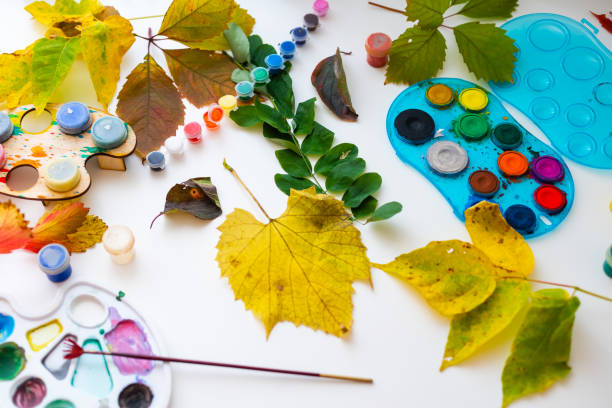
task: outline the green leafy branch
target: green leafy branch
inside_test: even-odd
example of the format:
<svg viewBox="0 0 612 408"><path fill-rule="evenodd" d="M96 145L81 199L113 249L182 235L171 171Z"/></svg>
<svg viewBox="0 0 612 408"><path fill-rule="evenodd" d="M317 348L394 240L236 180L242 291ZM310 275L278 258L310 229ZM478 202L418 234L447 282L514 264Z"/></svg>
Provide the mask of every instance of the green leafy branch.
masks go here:
<svg viewBox="0 0 612 408"><path fill-rule="evenodd" d="M478 78L486 81L511 82L516 59L515 54L518 50L514 44L514 40L507 36L505 30L491 23L470 22L451 27L443 22L454 15L461 15L472 18L510 18L519 0L408 0L405 11L389 7L370 1L369 4L391 11L404 14L408 20L418 22L393 41L389 54L390 58L386 73L386 82L412 84L435 76L442 67L446 56L446 40L438 28L445 28L453 31L458 48L469 70ZM464 4L457 12L443 16L449 7Z"/></svg>

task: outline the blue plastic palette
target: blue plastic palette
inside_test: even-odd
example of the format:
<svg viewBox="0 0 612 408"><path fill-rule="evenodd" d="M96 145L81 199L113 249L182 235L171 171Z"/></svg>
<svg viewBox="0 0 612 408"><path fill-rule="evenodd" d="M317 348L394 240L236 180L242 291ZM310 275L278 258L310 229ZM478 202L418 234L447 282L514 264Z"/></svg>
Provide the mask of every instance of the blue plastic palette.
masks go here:
<svg viewBox="0 0 612 408"><path fill-rule="evenodd" d="M521 231L525 237L535 237L551 231L562 222L570 210L574 196L574 186L571 174L563 160L553 149L529 133L508 113L498 98L474 84L465 80L449 78L435 78L418 83L404 90L393 102L388 112L386 124L389 139L400 159L415 168L432 183L451 205L456 216L464 222L464 210L484 199L498 203L503 214L507 214L508 208L514 205L523 205L532 210L535 217L535 224L530 231ZM482 139L469 141L463 136L456 133L457 118L468 113L458 102L458 98L463 90L475 88L485 92L489 102L483 110L473 114L483 116L491 124L491 129L500 124L513 124L522 132L522 142L511 150L523 154L529 162L530 168L524 175L516 177L507 177L500 170L497 163L498 157L505 152L492 141L491 131ZM467 167L457 174L447 175L434 172L428 162L427 153L431 146L441 141L454 142L467 151L468 161ZM437 130L434 137L427 141L417 140L417 144L413 144L400 135L396 127L396 117L408 109L415 109L423 111L433 118ZM530 164L540 156L552 156L562 166L564 175L562 180L551 183L543 183L535 178ZM566 204L560 212L553 214L544 210L535 203L534 193L538 187L552 185L565 193ZM485 198L474 194L468 181L469 175L478 170L487 170L497 176L501 186L493 196ZM426 98L426 92L434 84L444 84L452 90L453 101L442 107L434 107Z"/></svg>
<svg viewBox="0 0 612 408"><path fill-rule="evenodd" d="M518 108L536 124L562 154L577 162L590 167L612 169L612 53L583 25L569 18L553 14L529 14L511 20L502 25L519 49L518 58L515 68L514 83L489 83L492 89L499 97Z"/></svg>

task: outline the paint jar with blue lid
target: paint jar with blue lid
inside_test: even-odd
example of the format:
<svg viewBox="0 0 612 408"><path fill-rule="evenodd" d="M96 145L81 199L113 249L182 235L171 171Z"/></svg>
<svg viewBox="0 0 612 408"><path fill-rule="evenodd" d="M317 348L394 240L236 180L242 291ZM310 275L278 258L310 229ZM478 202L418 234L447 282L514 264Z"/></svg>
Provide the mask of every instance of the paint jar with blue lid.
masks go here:
<svg viewBox="0 0 612 408"><path fill-rule="evenodd" d="M306 42L308 39L308 32L305 28L301 27L296 27L289 31L291 32L290 33L293 41L298 46L303 46Z"/></svg>
<svg viewBox="0 0 612 408"><path fill-rule="evenodd" d="M158 151L154 151L147 154L146 158L146 162L150 169L154 171L160 171L164 169L166 164L166 160L165 156L162 152Z"/></svg>
<svg viewBox="0 0 612 408"><path fill-rule="evenodd" d="M265 63L268 68L270 75L280 74L285 68L283 57L278 54L271 54L264 58Z"/></svg>
<svg viewBox="0 0 612 408"><path fill-rule="evenodd" d="M519 204L509 206L504 213L504 216L509 225L521 234L527 234L531 233L535 230L537 221L535 212L527 206Z"/></svg>
<svg viewBox="0 0 612 408"><path fill-rule="evenodd" d="M237 84L236 84L235 88L238 98L243 101L249 101L253 98L254 94L254 84L248 81L242 81Z"/></svg>
<svg viewBox="0 0 612 408"><path fill-rule="evenodd" d="M263 67L257 67L252 70L250 74L252 79L255 84L255 86L263 86L270 82L269 73L267 69Z"/></svg>
<svg viewBox="0 0 612 408"><path fill-rule="evenodd" d="M97 147L107 150L115 148L123 144L127 138L128 132L125 123L118 118L110 116L96 120L92 128L92 138Z"/></svg>
<svg viewBox="0 0 612 408"><path fill-rule="evenodd" d="M38 252L38 261L40 269L46 274L49 280L55 283L59 283L65 281L71 276L72 270L70 263L70 255L66 247L60 244L53 243L45 246Z"/></svg>
<svg viewBox="0 0 612 408"><path fill-rule="evenodd" d="M296 49L296 44L292 41L288 40L279 44L280 55L281 55L284 60L290 60L294 57Z"/></svg>
<svg viewBox="0 0 612 408"><path fill-rule="evenodd" d="M6 113L0 112L0 143L6 142L12 135L14 128L14 126L10 118Z"/></svg>
<svg viewBox="0 0 612 408"><path fill-rule="evenodd" d="M82 103L78 102L70 102L62 105L56 113L56 121L63 133L73 135L77 135L86 131L91 126L92 120L90 112L88 107Z"/></svg>

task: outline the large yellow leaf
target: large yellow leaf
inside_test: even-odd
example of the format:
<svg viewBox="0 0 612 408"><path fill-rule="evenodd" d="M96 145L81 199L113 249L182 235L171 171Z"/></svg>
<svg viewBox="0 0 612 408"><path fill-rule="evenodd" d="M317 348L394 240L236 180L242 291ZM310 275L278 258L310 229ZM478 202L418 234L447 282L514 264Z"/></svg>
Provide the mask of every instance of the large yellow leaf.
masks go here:
<svg viewBox="0 0 612 408"><path fill-rule="evenodd" d="M83 57L88 69L97 94L98 101L107 109L114 96L120 76L120 67L123 56L133 44L135 38L132 33L132 26L129 21L118 15L113 15L102 21L97 21L90 25L85 26L82 32L81 42Z"/></svg>
<svg viewBox="0 0 612 408"><path fill-rule="evenodd" d="M468 243L456 240L430 242L427 246L399 256L393 261L385 265L375 264L374 266L392 275L404 280L420 292L431 306L441 314L449 316L467 312L475 308L486 300L492 294L496 287L495 272L495 266L482 251Z"/></svg>
<svg viewBox="0 0 612 408"><path fill-rule="evenodd" d="M23 215L15 205L9 201L9 202L0 203L0 254L9 253L16 249L22 248L31 238L31 233L28 224Z"/></svg>
<svg viewBox="0 0 612 408"><path fill-rule="evenodd" d="M352 325L352 283L356 280L370 280L370 265L359 232L352 224L342 202L331 196L316 193L314 188L301 191L291 190L286 210L279 218L271 219L268 224L261 223L245 210L238 209L231 213L219 228L221 235L218 245L217 259L223 276L227 277L237 299L243 300L245 306L263 321L268 335L279 321L290 321L297 325L305 325L340 337L350 330Z"/></svg>
<svg viewBox="0 0 612 408"><path fill-rule="evenodd" d="M92 15L103 11L104 7L100 4L98 0L81 0L80 4L73 0L55 0L54 6L44 1L35 1L26 6L25 10L29 12L37 21L50 27L60 22L75 18L79 16Z"/></svg>
<svg viewBox="0 0 612 408"><path fill-rule="evenodd" d="M10 54L0 54L0 101L6 101L7 108L14 108L23 104L27 104L32 102L31 84L31 70L33 50L35 43L23 50L20 50Z"/></svg>
<svg viewBox="0 0 612 408"><path fill-rule="evenodd" d="M212 38L198 42L182 42L187 46L204 50L227 50L231 48L222 31L219 34ZM248 13L245 9L239 7L234 10L230 21L238 25L247 36L251 34L256 20L251 16Z"/></svg>
<svg viewBox="0 0 612 408"><path fill-rule="evenodd" d="M174 0L168 9L165 15L160 29L159 34L163 35L178 41L193 42L198 42L213 38L223 32L231 21L233 12L237 5L233 0Z"/></svg>
<svg viewBox="0 0 612 408"><path fill-rule="evenodd" d="M465 215L466 219L465 224L473 244L481 250L497 265L505 270L507 275L518 274L524 277L528 276L533 270L535 261L532 251L522 236L510 226L500 212L498 205L485 201L483 201L466 210Z"/></svg>

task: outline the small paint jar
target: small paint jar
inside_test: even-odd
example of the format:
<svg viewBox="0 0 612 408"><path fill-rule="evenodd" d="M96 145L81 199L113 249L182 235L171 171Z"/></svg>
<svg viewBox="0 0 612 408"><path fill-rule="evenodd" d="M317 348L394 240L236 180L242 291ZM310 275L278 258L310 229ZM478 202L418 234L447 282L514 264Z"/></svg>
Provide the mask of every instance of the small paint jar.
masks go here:
<svg viewBox="0 0 612 408"><path fill-rule="evenodd" d="M311 32L316 30L316 29L319 25L319 18L316 14L310 13L306 14L305 14L303 18L304 26L307 30Z"/></svg>
<svg viewBox="0 0 612 408"><path fill-rule="evenodd" d="M71 276L72 270L70 263L70 255L66 247L60 244L53 243L45 246L39 251L37 256L40 269L46 274L49 280L55 283L60 283L65 281Z"/></svg>
<svg viewBox="0 0 612 408"><path fill-rule="evenodd" d="M237 98L233 95L226 95L222 97L218 100L218 105L222 108L226 116L229 116L230 112L237 108Z"/></svg>
<svg viewBox="0 0 612 408"><path fill-rule="evenodd" d="M475 112L479 112L483 110L487 107L488 103L488 97L485 91L479 88L467 88L462 91L459 95L458 100L460 104L466 111Z"/></svg>
<svg viewBox="0 0 612 408"><path fill-rule="evenodd" d="M160 171L165 169L166 161L165 155L160 151L154 151L147 154L146 158L146 162L150 169L154 171Z"/></svg>
<svg viewBox="0 0 612 408"><path fill-rule="evenodd" d="M0 143L3 143L10 139L14 130L14 126L10 118L6 113L0 112Z"/></svg>
<svg viewBox="0 0 612 408"><path fill-rule="evenodd" d="M96 120L92 128L92 138L97 147L104 149L112 149L118 147L124 143L128 136L128 132L125 123L117 117L108 116Z"/></svg>
<svg viewBox="0 0 612 408"><path fill-rule="evenodd" d="M547 183L552 183L560 181L564 178L565 173L564 168L560 161L553 157L548 155L540 156L533 160L531 167L534 177L540 181Z"/></svg>
<svg viewBox="0 0 612 408"><path fill-rule="evenodd" d="M535 230L537 221L535 212L527 206L520 204L515 204L508 207L504 213L504 216L508 224L518 232L522 234L526 234L531 233Z"/></svg>
<svg viewBox="0 0 612 408"><path fill-rule="evenodd" d="M562 211L567 204L566 193L554 186L550 185L542 185L536 189L534 193L534 199L539 208L551 214L556 214Z"/></svg>
<svg viewBox="0 0 612 408"><path fill-rule="evenodd" d="M433 118L427 113L418 109L409 109L401 112L395 119L394 124L399 136L405 141L411 144L422 144L432 139L435 133L435 124Z"/></svg>
<svg viewBox="0 0 612 408"><path fill-rule="evenodd" d="M204 113L203 118L205 125L208 130L213 131L218 130L220 126L219 125L224 116L224 112L222 108L217 104L211 104L208 108L207 112Z"/></svg>
<svg viewBox="0 0 612 408"><path fill-rule="evenodd" d="M134 251L133 249L135 241L132 231L127 226L110 226L103 235L102 240L103 245L106 251L111 255L111 259L118 264L126 264L132 261L134 257Z"/></svg>
<svg viewBox="0 0 612 408"><path fill-rule="evenodd" d="M604 271L608 277L612 278L612 245L607 249L603 266Z"/></svg>
<svg viewBox="0 0 612 408"><path fill-rule="evenodd" d="M296 27L291 30L290 29L290 34L292 37L293 42L298 46L302 46L307 42L308 38L308 32L305 28L301 27Z"/></svg>
<svg viewBox="0 0 612 408"><path fill-rule="evenodd" d="M433 85L428 88L425 94L425 97L428 104L436 108L444 108L448 107L454 103L455 99L453 90L447 85L438 83Z"/></svg>
<svg viewBox="0 0 612 408"><path fill-rule="evenodd" d="M78 102L69 102L60 106L56 114L56 120L58 125L63 132L70 135L77 135L83 133L91 126L92 120L90 112L88 107L82 103Z"/></svg>
<svg viewBox="0 0 612 408"><path fill-rule="evenodd" d="M253 98L254 94L254 86L252 82L248 81L242 81L235 85L235 89L238 97L241 101L249 101Z"/></svg>
<svg viewBox="0 0 612 408"><path fill-rule="evenodd" d="M280 54L284 60L290 60L294 57L296 49L296 44L292 41L288 40L279 44L279 50Z"/></svg>
<svg viewBox="0 0 612 408"><path fill-rule="evenodd" d="M264 61L269 71L270 75L280 74L285 68L284 61L282 56L278 54L271 54L265 57Z"/></svg>
<svg viewBox="0 0 612 408"><path fill-rule="evenodd" d="M43 175L47 188L56 192L68 192L75 188L79 183L81 178L81 174L77 165L73 160L66 158L55 158L44 168Z"/></svg>
<svg viewBox="0 0 612 408"><path fill-rule="evenodd" d="M500 182L496 175L489 171L485 170L477 170L470 174L468 181L470 187L473 192L477 195L483 197L492 197L496 194L500 187Z"/></svg>
<svg viewBox="0 0 612 408"><path fill-rule="evenodd" d="M199 143L202 139L202 128L199 123L194 121L189 123L185 125L183 130L186 138L189 142L194 143Z"/></svg>
<svg viewBox="0 0 612 408"><path fill-rule="evenodd" d="M519 152L510 150L504 152L498 156L497 162L499 170L507 177L516 177L524 175L528 171L529 167L529 163L527 158Z"/></svg>
<svg viewBox="0 0 612 408"><path fill-rule="evenodd" d="M320 17L324 17L327 13L329 9L329 3L325 0L315 0L313 4L313 9L316 14Z"/></svg>
<svg viewBox="0 0 612 408"><path fill-rule="evenodd" d="M509 123L503 123L498 125L493 129L492 136L492 140L494 144L503 150L513 150L519 146L522 142L523 135L520 129L515 124Z"/></svg>
<svg viewBox="0 0 612 408"><path fill-rule="evenodd" d="M256 87L257 86L263 86L270 82L269 73L267 69L263 67L255 67L250 73L252 79Z"/></svg>
<svg viewBox="0 0 612 408"><path fill-rule="evenodd" d="M181 137L175 136L168 137L164 143L164 146L169 153L174 156L181 156L184 152L184 144L185 146L184 139Z"/></svg>
<svg viewBox="0 0 612 408"><path fill-rule="evenodd" d="M467 142L477 141L482 139L489 135L490 131L490 124L486 117L482 115L470 113L466 113L458 117L453 123L453 129L457 135L462 136Z"/></svg>
<svg viewBox="0 0 612 408"><path fill-rule="evenodd" d="M464 148L452 141L439 141L431 145L427 151L426 158L431 169L435 172L442 175L453 175L462 172L467 166L469 161L467 153Z"/></svg>
<svg viewBox="0 0 612 408"><path fill-rule="evenodd" d="M382 67L386 65L389 59L388 55L392 42L391 38L387 35L378 31L368 36L365 43L365 47L367 54L367 63L373 67Z"/></svg>
<svg viewBox="0 0 612 408"><path fill-rule="evenodd" d="M7 158L4 147L0 143L0 171L5 166L7 162Z"/></svg>

